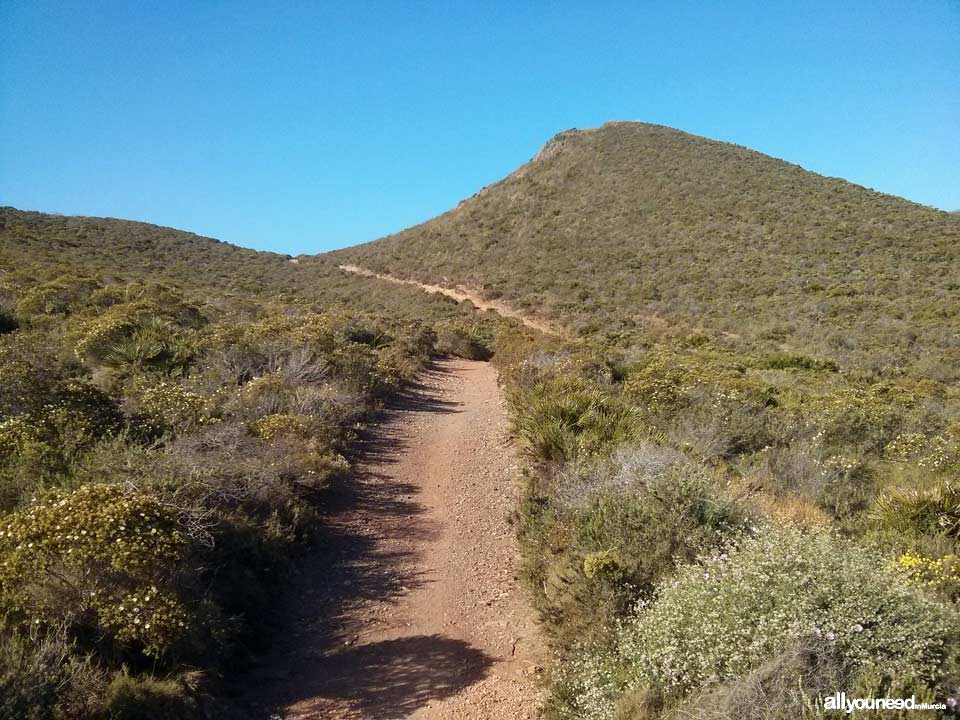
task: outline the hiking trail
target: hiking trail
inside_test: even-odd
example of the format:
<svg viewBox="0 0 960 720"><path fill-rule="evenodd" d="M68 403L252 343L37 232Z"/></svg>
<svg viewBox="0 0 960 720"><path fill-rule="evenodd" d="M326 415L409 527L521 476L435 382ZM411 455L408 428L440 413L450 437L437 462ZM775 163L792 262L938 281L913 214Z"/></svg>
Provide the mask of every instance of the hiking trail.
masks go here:
<svg viewBox="0 0 960 720"><path fill-rule="evenodd" d="M374 278L393 283L413 286L432 294L441 294L460 302L468 299L479 311L493 311L504 317L515 319L530 328L551 336L557 336L561 334L556 328L546 322L532 318L502 302L495 300L485 300L477 293L462 286L452 288L439 285L427 284L418 281L398 278L388 274L380 274L355 265L346 264L337 266L340 270L364 277Z"/></svg>
<svg viewBox="0 0 960 720"><path fill-rule="evenodd" d="M453 358L435 363L389 407L359 442L355 476L337 482L328 493L324 536L301 568L299 577L277 609L295 619L250 680L246 704L263 718L361 720L459 720L530 719L538 717L541 666L545 653L519 573L519 552L507 516L516 505L518 461L508 441L506 410L493 365Z"/></svg>

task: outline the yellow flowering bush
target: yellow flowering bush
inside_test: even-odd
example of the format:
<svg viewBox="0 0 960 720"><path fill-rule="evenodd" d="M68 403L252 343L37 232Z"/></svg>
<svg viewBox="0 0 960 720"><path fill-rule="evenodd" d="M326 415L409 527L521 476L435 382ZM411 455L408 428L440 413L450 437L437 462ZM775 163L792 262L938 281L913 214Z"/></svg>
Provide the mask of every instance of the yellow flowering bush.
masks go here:
<svg viewBox="0 0 960 720"><path fill-rule="evenodd" d="M120 641L140 648L147 654L158 658L177 643L187 629L187 612L175 588L176 570L187 549L187 541L179 532L175 516L157 497L143 490L128 490L117 485L87 484L72 491L52 490L34 499L30 504L0 519L0 608L29 623L46 624L66 623L76 626L92 626Z"/></svg>
<svg viewBox="0 0 960 720"><path fill-rule="evenodd" d="M21 451L28 443L38 441L42 435L41 430L36 424L32 422L28 415L20 414L0 421L0 458L11 456Z"/></svg>
<svg viewBox="0 0 960 720"><path fill-rule="evenodd" d="M216 421L215 410L212 402L198 393L191 391L174 380L163 380L144 389L140 398L140 409L144 414L167 430L181 432Z"/></svg>
<svg viewBox="0 0 960 720"><path fill-rule="evenodd" d="M24 291L16 305L17 315L47 315L66 314L77 303L97 287L95 282L81 278L77 278L64 275L49 282L31 287Z"/></svg>
<svg viewBox="0 0 960 720"><path fill-rule="evenodd" d="M261 418L254 423L251 428L252 433L257 437L268 442L282 436L306 437L309 433L309 418L286 414L272 414Z"/></svg>
<svg viewBox="0 0 960 720"><path fill-rule="evenodd" d="M102 361L109 353L115 343L125 336L131 333L137 326L137 311L129 305L120 305L111 308L106 312L84 323L77 332L77 337L74 347L74 353L78 359Z"/></svg>
<svg viewBox="0 0 960 720"><path fill-rule="evenodd" d="M917 552L907 551L898 556L891 565L892 569L903 574L911 581L917 585L930 589L954 599L960 597L960 557L954 554L948 554L938 558L927 557Z"/></svg>

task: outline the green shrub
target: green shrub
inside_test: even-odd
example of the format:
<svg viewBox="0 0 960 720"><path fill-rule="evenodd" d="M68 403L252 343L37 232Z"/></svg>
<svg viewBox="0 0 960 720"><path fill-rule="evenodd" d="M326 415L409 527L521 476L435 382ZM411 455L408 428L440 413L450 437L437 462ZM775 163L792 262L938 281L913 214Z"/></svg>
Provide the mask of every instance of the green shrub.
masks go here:
<svg viewBox="0 0 960 720"><path fill-rule="evenodd" d="M874 502L870 516L879 529L907 538L913 538L923 535L934 535L941 534L960 540L960 483L941 482L930 487L921 488L915 487L892 488L881 492Z"/></svg>
<svg viewBox="0 0 960 720"><path fill-rule="evenodd" d="M263 440L269 441L282 436L307 437L309 433L310 418L308 417L285 414L271 414L263 417L256 421L251 428L252 433L257 437Z"/></svg>
<svg viewBox="0 0 960 720"><path fill-rule="evenodd" d="M610 461L590 468L568 469L554 476L549 512L534 503L526 507L519 529L528 553L526 571L548 630L565 646L605 633L608 625L624 614L640 594L649 592L680 563L718 546L740 531L744 519L738 507L718 493L708 472L677 457L661 458L652 448L644 447L623 449Z"/></svg>
<svg viewBox="0 0 960 720"><path fill-rule="evenodd" d="M833 361L820 361L805 355L785 352L766 353L754 362L754 367L761 369L776 369L780 370L791 369L814 370L824 370L837 373L839 366Z"/></svg>
<svg viewBox="0 0 960 720"><path fill-rule="evenodd" d="M512 431L521 446L538 461L564 461L610 451L614 446L635 436L638 430L636 414L615 396L609 394L585 380L574 375L561 375L538 381L529 389L514 389L509 396L512 409Z"/></svg>
<svg viewBox="0 0 960 720"><path fill-rule="evenodd" d="M845 387L823 395L807 398L805 412L820 429L820 437L824 447L840 449L848 448L878 453L901 432L908 409L916 403L916 395L900 387L887 383L876 383L865 388Z"/></svg>
<svg viewBox="0 0 960 720"><path fill-rule="evenodd" d="M436 352L474 360L487 360L492 356L494 347L494 335L489 326L479 322L453 321L437 326Z"/></svg>
<svg viewBox="0 0 960 720"><path fill-rule="evenodd" d="M158 316L151 307L140 304L122 304L109 307L106 311L87 320L72 330L75 357L92 366L102 365L129 371L153 370L167 372L184 369L196 355L199 345L195 330L182 328L167 318Z"/></svg>
<svg viewBox="0 0 960 720"><path fill-rule="evenodd" d="M326 358L328 376L337 379L348 388L364 394L373 394L383 390L378 373L378 359L376 351L367 345L355 343L348 343L337 348Z"/></svg>
<svg viewBox="0 0 960 720"><path fill-rule="evenodd" d="M53 383L45 389L45 403L29 412L10 415L0 421L0 507L18 503L21 495L47 482L59 482L83 456L100 440L120 432L123 426L123 417L114 400L85 380L73 378ZM29 406L36 403L24 403Z"/></svg>
<svg viewBox="0 0 960 720"><path fill-rule="evenodd" d="M46 632L33 628L21 632L0 627L0 720L53 720L92 717L98 709L104 679L102 674L88 658L76 652L76 648L66 640L63 632L56 628Z"/></svg>
<svg viewBox="0 0 960 720"><path fill-rule="evenodd" d="M735 394L720 391L710 392L705 389L690 394L691 404L678 411L670 421L663 424L667 434L680 446L690 449L697 455L712 460L716 459L731 460L738 456L752 453L771 446L782 434L777 424L777 419L765 405Z"/></svg>
<svg viewBox="0 0 960 720"><path fill-rule="evenodd" d="M12 332L18 328L19 324L16 318L14 311L8 308L0 306L0 335Z"/></svg>
<svg viewBox="0 0 960 720"><path fill-rule="evenodd" d="M28 288L21 296L17 303L16 310L18 316L45 315L62 315L67 314L77 307L79 303L98 287L97 283L84 278L79 278L74 276L62 275L54 280Z"/></svg>
<svg viewBox="0 0 960 720"><path fill-rule="evenodd" d="M824 465L827 470L816 495L817 504L837 519L847 518L867 508L874 497L876 489L876 472L870 464L859 458L849 459L835 456L826 459Z"/></svg>
<svg viewBox="0 0 960 720"><path fill-rule="evenodd" d="M148 385L142 389L139 399L139 409L142 414L162 429L176 433L186 432L206 424L215 423L218 419L215 414L215 408L209 399L187 388L182 384L174 380L162 380Z"/></svg>
<svg viewBox="0 0 960 720"><path fill-rule="evenodd" d="M106 688L104 716L109 720L190 720L197 717L197 703L187 694L183 685L175 680L165 680L153 678L149 676L134 677L124 672L116 674Z"/></svg>

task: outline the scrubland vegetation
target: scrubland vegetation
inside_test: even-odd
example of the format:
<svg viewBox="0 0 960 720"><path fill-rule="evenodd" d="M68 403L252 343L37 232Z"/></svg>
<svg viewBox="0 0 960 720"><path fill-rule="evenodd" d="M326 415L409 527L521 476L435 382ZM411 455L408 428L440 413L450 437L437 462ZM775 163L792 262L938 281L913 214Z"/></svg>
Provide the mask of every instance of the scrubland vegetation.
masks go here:
<svg viewBox="0 0 960 720"><path fill-rule="evenodd" d="M560 658L552 674L548 715L557 718L819 718L821 695L832 693L958 698L960 542L960 399L957 395L960 227L955 216L812 173L752 151L656 126L613 122L596 130L561 132L528 164L438 218L379 241L333 253L345 262L423 282L466 285L566 328L572 340L548 342L504 371L518 440L527 453L526 498L516 517L531 589Z"/></svg>
<svg viewBox="0 0 960 720"><path fill-rule="evenodd" d="M526 555L526 577L560 660L552 672L548 718L793 718L822 716L822 698L842 689L852 696L910 696L943 702L960 691L960 483L960 441L955 388L910 376L877 377L838 369L838 362L797 355L731 353L698 335L696 341L637 349L595 343L549 344L506 371L516 437L527 453L526 496L515 520Z"/></svg>
<svg viewBox="0 0 960 720"><path fill-rule="evenodd" d="M665 127L636 123L612 123L596 129L564 132L551 140L531 162L442 215L395 235L332 254L343 262L432 284L462 284L581 335L636 345L664 335L684 337L703 328L721 334L723 345L737 351L787 351L828 358L841 356L870 371L908 370L936 380L955 381L960 363L955 332L958 315L960 217L813 173L742 147L716 142Z"/></svg>
<svg viewBox="0 0 960 720"><path fill-rule="evenodd" d="M56 241L38 236L42 254L6 238L0 288L0 624L0 718L187 718L228 713L221 699L228 682L265 648L287 571L323 528L324 489L350 472L350 443L382 403L439 351L488 356L492 335L463 307L410 292L352 279L362 304L344 292L336 302L286 301L271 285L285 280L262 275L263 291L242 290L197 271L180 276L177 265L145 274L125 253L111 259L109 247L78 245L84 264L56 262ZM44 222L71 224L74 219L44 218Z"/></svg>
<svg viewBox="0 0 960 720"><path fill-rule="evenodd" d="M0 666L0 691L9 717L53 717L86 711L141 718L143 707L191 707L258 646L259 616L290 558L322 519L322 487L349 469L346 450L356 428L435 351L498 362L525 464L523 501L514 518L525 558L524 574L558 660L549 670L549 719L821 718L824 695L916 697L918 701L960 700L960 345L957 334L960 219L733 147L653 126L618 124L558 136L531 163L437 219L381 241L313 259L250 253L195 236L117 221L2 211L5 265L21 270L0 275L0 602L7 617ZM568 329L566 338L534 338L513 326L471 320L468 308L400 286L336 273L341 261L424 282L463 284ZM89 276L65 271L63 261L89 269Z"/></svg>

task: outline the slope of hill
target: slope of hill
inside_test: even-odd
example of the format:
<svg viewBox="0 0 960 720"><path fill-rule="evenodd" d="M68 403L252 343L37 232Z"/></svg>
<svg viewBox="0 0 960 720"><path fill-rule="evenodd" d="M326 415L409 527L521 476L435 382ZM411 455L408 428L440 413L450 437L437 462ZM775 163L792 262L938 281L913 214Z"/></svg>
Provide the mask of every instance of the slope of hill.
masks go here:
<svg viewBox="0 0 960 720"><path fill-rule="evenodd" d="M363 427L377 422L380 405L414 379L433 355L452 353L487 357L498 320L477 317L471 305L341 273L329 261L258 253L187 233L134 222L46 215L0 209L0 720L30 718L228 717L221 677L231 678L265 647L279 626L276 598L283 593L291 564L315 536L328 532L328 487L350 482L352 445ZM324 554L326 576L337 568ZM397 568L383 560L383 577Z"/></svg>
<svg viewBox="0 0 960 720"><path fill-rule="evenodd" d="M747 149L658 126L635 123L611 123L594 130L560 132L527 164L437 218L383 239L334 253L341 262L429 283L445 282L467 286L585 334L597 333L619 339L654 333L726 333L727 343L783 349L802 349L843 361L848 357L887 366L915 362L931 352L941 359L921 362L939 366L945 353L955 353L960 271L960 218L836 179L826 178Z"/></svg>
<svg viewBox="0 0 960 720"><path fill-rule="evenodd" d="M231 668L259 645L281 571L300 541L322 526L323 486L346 480L348 442L379 401L415 375L433 351L495 356L510 406L512 434L524 456L524 496L512 518L524 553L523 573L553 648L547 716L555 720L704 717L733 720L748 706L767 717L819 718L825 688L870 697L954 698L960 696L960 340L956 328L960 218L812 173L745 149L654 126L622 123L557 136L526 166L437 219L368 245L313 257L274 256L143 223L0 210L0 611L0 719L55 695L44 717L91 716L90 703L114 717L132 717L176 701L181 716L194 717L214 685L191 670ZM426 295L410 285L338 270L351 264L362 273L456 289L566 330L555 337L534 339L515 323L470 322L472 304ZM128 514L133 564L75 531L114 540L116 517ZM115 595L122 590L135 601L161 593L162 607L142 609ZM149 513L165 523L159 536L138 520ZM94 585L78 593L63 584L76 576ZM407 672L412 687L430 681ZM75 523L59 523L65 505Z"/></svg>
<svg viewBox="0 0 960 720"><path fill-rule="evenodd" d="M446 317L463 313L452 302L439 298L426 298L414 289L380 284L344 275L333 261L323 256L294 257L242 248L221 241L170 228L121 219L54 215L0 206L0 283L21 271L32 280L53 279L59 276L94 276L107 282L152 281L172 284L189 293L214 293L220 301L230 298L246 303L254 299L308 303L418 317Z"/></svg>
<svg viewBox="0 0 960 720"><path fill-rule="evenodd" d="M616 123L594 130L560 133L528 164L438 218L384 239L332 254L341 265L430 285L464 287L569 330L581 340L539 352L505 375L516 438L528 457L527 493L516 514L526 577L559 662L551 671L547 716L553 720L704 717L731 720L750 708L763 717L820 718L824 687L862 688L862 696L955 697L960 677L956 641L933 650L942 637L958 638L960 586L960 394L960 338L956 331L960 297L960 219L737 147L650 125ZM889 637L922 636L911 617L938 629L912 656ZM861 577L837 590L823 576Z"/></svg>

